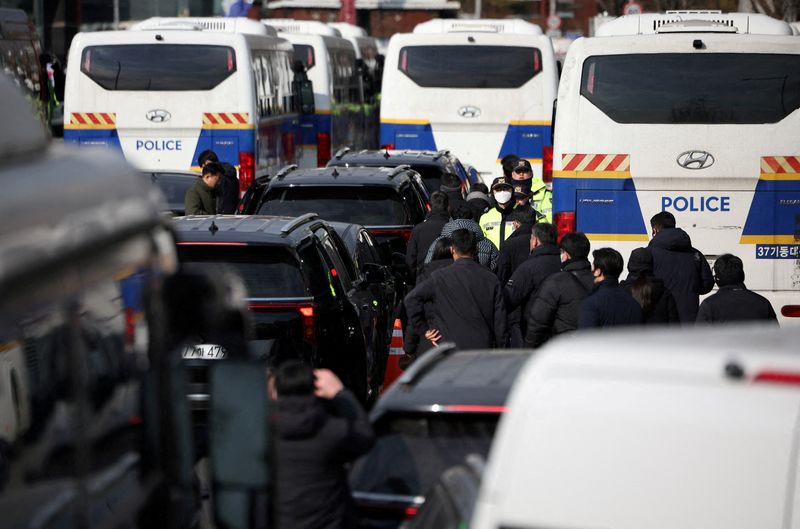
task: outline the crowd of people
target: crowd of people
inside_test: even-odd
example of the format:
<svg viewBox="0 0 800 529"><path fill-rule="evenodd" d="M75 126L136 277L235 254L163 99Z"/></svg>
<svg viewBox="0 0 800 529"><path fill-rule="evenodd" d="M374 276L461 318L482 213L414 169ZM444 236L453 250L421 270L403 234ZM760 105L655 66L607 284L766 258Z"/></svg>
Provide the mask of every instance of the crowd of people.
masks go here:
<svg viewBox="0 0 800 529"><path fill-rule="evenodd" d="M761 320L777 324L777 317L768 300L746 288L743 260L728 253L715 259L713 273L703 253L693 247L689 235L676 225L675 216L664 210L651 218L652 239L647 247L635 249L628 258L626 279L619 281L625 269L624 257L614 248L592 249L588 237L580 232L566 233L559 241L556 229L550 222L551 204L532 177L531 165L523 158L504 158L504 176L495 179L488 190L475 186L465 202L441 192L432 193L429 217L412 231L406 261L417 284L404 299L407 316L404 365L410 363L419 354L445 340L463 348L539 347L555 336L587 328L661 324L726 323ZM700 296L710 293L716 283L718 291L700 303Z"/></svg>

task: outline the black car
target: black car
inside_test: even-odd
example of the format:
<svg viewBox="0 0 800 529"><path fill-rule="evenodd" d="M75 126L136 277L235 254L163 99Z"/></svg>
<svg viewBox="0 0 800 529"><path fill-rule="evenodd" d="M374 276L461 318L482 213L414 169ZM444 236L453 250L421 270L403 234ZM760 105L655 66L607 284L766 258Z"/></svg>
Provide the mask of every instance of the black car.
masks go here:
<svg viewBox="0 0 800 529"><path fill-rule="evenodd" d="M159 188L165 198L169 212L177 216L183 216L185 213L185 196L188 189L195 185L199 177L199 173L189 172L152 172L145 173L145 177L149 178L151 182Z"/></svg>
<svg viewBox="0 0 800 529"><path fill-rule="evenodd" d="M414 516L425 500L425 495L446 468L462 463L470 453L486 458L499 419L505 410L505 402L514 379L529 355L529 351L505 350L456 351L453 344L443 344L420 357L384 394L373 409L370 417L378 439L372 451L356 462L350 473L351 488L358 508L359 526L365 528L395 528L404 520Z"/></svg>
<svg viewBox="0 0 800 529"><path fill-rule="evenodd" d="M439 190L444 185L452 188L457 186L461 188L462 196L466 196L469 192L471 185L478 182L477 173L471 174L453 154L445 150L436 152L407 150L400 151L392 150L363 150L355 152L348 149L341 149L328 163L328 167L396 167L402 165L407 165L420 174L424 184L429 194Z"/></svg>
<svg viewBox="0 0 800 529"><path fill-rule="evenodd" d="M332 227L312 213L295 218L256 216L213 216L176 218L174 223L179 258L183 264L206 269L222 268L235 271L244 281L255 334L253 344L270 344L268 354L271 363L276 364L287 358L300 358L314 366L332 369L365 404L374 398L382 382L381 366L388 351L384 331L376 325L380 318L380 300L373 295L370 282L382 279L384 275L360 274L341 238ZM225 357L224 351L199 352L184 355L194 386L193 395L204 396L209 358Z"/></svg>

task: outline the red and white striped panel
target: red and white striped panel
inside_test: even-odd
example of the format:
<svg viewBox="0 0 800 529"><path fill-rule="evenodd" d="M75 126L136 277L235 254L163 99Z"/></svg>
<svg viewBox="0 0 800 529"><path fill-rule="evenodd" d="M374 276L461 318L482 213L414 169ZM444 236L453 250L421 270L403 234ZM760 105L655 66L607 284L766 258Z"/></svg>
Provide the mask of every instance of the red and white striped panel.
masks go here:
<svg viewBox="0 0 800 529"><path fill-rule="evenodd" d="M618 171L620 172L629 171L630 167L630 155L624 154L562 154L562 171L583 171L587 172L600 171Z"/></svg>
<svg viewBox="0 0 800 529"><path fill-rule="evenodd" d="M230 126L247 125L248 121L249 113L203 113L203 125L207 127L210 126L222 126L220 127Z"/></svg>
<svg viewBox="0 0 800 529"><path fill-rule="evenodd" d="M767 174L791 174L800 173L800 156L767 156L761 158L761 172Z"/></svg>
<svg viewBox="0 0 800 529"><path fill-rule="evenodd" d="M116 113L81 112L71 112L70 126L82 128L116 128Z"/></svg>

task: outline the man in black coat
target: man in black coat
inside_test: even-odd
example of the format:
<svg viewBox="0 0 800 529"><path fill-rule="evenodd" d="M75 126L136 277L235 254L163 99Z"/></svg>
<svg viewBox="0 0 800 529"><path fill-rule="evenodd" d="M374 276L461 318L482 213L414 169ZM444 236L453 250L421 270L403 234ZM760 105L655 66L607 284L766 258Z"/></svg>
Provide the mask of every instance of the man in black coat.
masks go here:
<svg viewBox="0 0 800 529"><path fill-rule="evenodd" d="M725 254L716 259L714 266L714 277L719 288L718 292L710 296L703 301L699 308L697 319L697 323L730 323L746 321L762 321L777 324L776 314L768 300L764 297L747 289L744 283L745 275L741 259L731 254Z"/></svg>
<svg viewBox="0 0 800 529"><path fill-rule="evenodd" d="M527 332L527 318L536 292L544 280L561 269L560 250L556 244L557 236L557 229L550 223L538 223L533 226L530 241L530 253L526 261L519 266L505 285L506 306L509 317L509 338L511 347L522 346L524 338Z"/></svg>
<svg viewBox="0 0 800 529"><path fill-rule="evenodd" d="M505 347L507 338L506 319L502 289L496 275L475 261L476 247L476 235L469 230L459 229L451 234L454 263L433 273L430 278L418 284L405 299L406 310L411 323L420 334L425 336L435 344L441 340L453 342L461 349ZM430 301L433 314L425 316L425 303Z"/></svg>
<svg viewBox="0 0 800 529"><path fill-rule="evenodd" d="M514 230L511 235L505 242L499 251L496 273L501 284L505 284L520 265L527 260L531 250L530 244L532 229L535 222L535 213L530 207L516 208L510 216Z"/></svg>
<svg viewBox="0 0 800 529"><path fill-rule="evenodd" d="M230 163L224 162L220 163L218 157L214 151L208 149L201 152L198 157L198 164L201 169L210 163L219 163L223 170L221 179L218 185L216 201L216 212L219 214L235 214L240 198L239 182L236 170Z"/></svg>
<svg viewBox="0 0 800 529"><path fill-rule="evenodd" d="M632 298L630 294L619 286L619 277L623 270L623 258L619 252L611 248L601 248L593 252L593 261L592 270L595 285L593 291L582 303L580 307L578 325L579 329L641 324L643 319L641 306Z"/></svg>
<svg viewBox="0 0 800 529"><path fill-rule="evenodd" d="M412 277L416 277L425 262L425 258L432 243L440 236L442 229L451 219L448 212L449 204L449 199L447 195L439 190L431 194L429 202L431 209L424 221L413 228L407 248L406 262Z"/></svg>
<svg viewBox="0 0 800 529"><path fill-rule="evenodd" d="M297 529L343 529L355 527L354 510L344 465L371 450L375 440L368 418L355 397L332 372L326 369L315 370L300 361L292 360L280 365L272 383L272 397L277 399L277 411L274 422L276 431L276 469L275 482L277 527Z"/></svg>
<svg viewBox="0 0 800 529"><path fill-rule="evenodd" d="M681 229L676 227L675 217L669 212L663 211L652 217L651 224L653 237L648 246L653 256L655 277L661 279L672 293L678 306L681 323L690 323L696 320L699 303L699 296L710 292L714 285L713 276L704 255L693 247L689 235Z"/></svg>
<svg viewBox="0 0 800 529"><path fill-rule="evenodd" d="M565 234L560 243L562 267L561 271L551 275L545 279L534 297L528 319L528 325L525 341L526 346L535 348L541 346L552 337L577 329L580 304L593 289L593 276L590 263L587 258L590 250L590 241L581 231Z"/></svg>

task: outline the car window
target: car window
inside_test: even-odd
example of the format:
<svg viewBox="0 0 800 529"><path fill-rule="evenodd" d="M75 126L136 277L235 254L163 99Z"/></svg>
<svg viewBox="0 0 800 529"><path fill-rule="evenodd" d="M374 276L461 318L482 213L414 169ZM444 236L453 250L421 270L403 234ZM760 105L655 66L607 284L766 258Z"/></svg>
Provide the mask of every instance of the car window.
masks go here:
<svg viewBox="0 0 800 529"><path fill-rule="evenodd" d="M445 469L462 463L468 454L473 453L486 457L492 440L499 416L495 414L463 414L438 416L422 414L416 415L394 415L385 417L375 425L379 439L371 452L357 461L350 475L353 491L405 495L425 494Z"/></svg>
<svg viewBox="0 0 800 529"><path fill-rule="evenodd" d="M424 219L426 213L424 205L420 201L418 194L415 190L412 183L410 182L401 186L401 193L411 213L411 220L413 224L420 222Z"/></svg>
<svg viewBox="0 0 800 529"><path fill-rule="evenodd" d="M320 229L315 232L324 250L324 256L330 268L331 277L338 278L345 292L349 290L352 286L352 279L350 275L349 268L344 262L340 256L337 248L329 233L325 229Z"/></svg>
<svg viewBox="0 0 800 529"><path fill-rule="evenodd" d="M357 248L357 254L362 268L365 263L382 264L379 252L372 237L364 230L360 230L358 237Z"/></svg>
<svg viewBox="0 0 800 529"><path fill-rule="evenodd" d="M671 53L595 56L587 58L583 66L580 94L613 120L620 123L760 124L779 122L800 107L800 55L725 53Z"/></svg>
<svg viewBox="0 0 800 529"><path fill-rule="evenodd" d="M172 209L178 209L183 210L184 203L187 190L196 184L199 176L193 175L161 173L153 175L148 175L165 196L168 206Z"/></svg>
<svg viewBox="0 0 800 529"><path fill-rule="evenodd" d="M410 224L410 219L400 196L393 189L386 187L310 187L283 187L270 190L263 201L258 213L265 215L281 215L296 216L298 212L314 212L326 220L371 226L393 226Z"/></svg>
<svg viewBox="0 0 800 529"><path fill-rule="evenodd" d="M307 293L299 262L285 248L260 246L243 247L237 246L195 245L190 246L179 245L179 255L181 262L195 264L201 267L213 268L224 267L232 270L242 278L248 291L249 297L305 297Z"/></svg>

